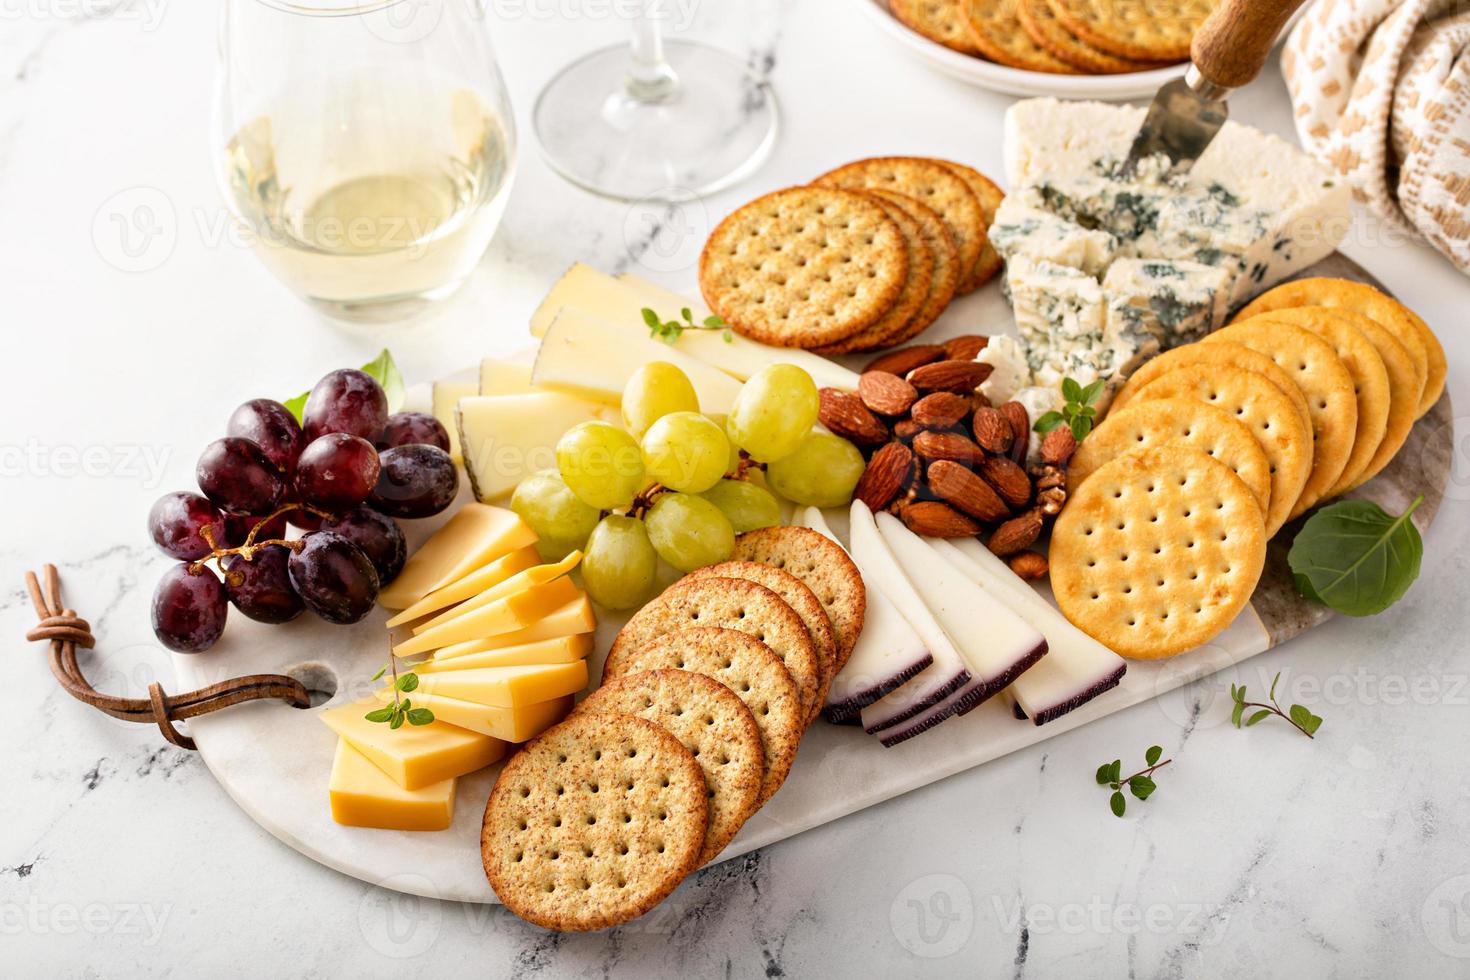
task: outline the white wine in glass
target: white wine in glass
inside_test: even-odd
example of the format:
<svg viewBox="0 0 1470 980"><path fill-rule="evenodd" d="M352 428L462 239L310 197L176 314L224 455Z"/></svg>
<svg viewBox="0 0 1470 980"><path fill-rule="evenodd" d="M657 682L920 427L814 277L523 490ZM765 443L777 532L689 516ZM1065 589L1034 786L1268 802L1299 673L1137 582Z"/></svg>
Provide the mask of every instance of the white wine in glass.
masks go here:
<svg viewBox="0 0 1470 980"><path fill-rule="evenodd" d="M545 159L562 177L590 192L619 200L680 199L721 190L752 174L770 154L778 132L778 107L768 81L744 61L724 51L694 42L665 40L657 11L669 6L656 0L638 0L640 14L634 22L631 44L599 49L566 67L542 90L534 109L534 127Z"/></svg>
<svg viewBox="0 0 1470 980"><path fill-rule="evenodd" d="M478 263L500 222L514 169L515 129L475 0L309 0L226 0L216 128L222 145L220 180L234 213L248 226L259 259L290 289L337 317L377 321L399 319L458 289Z"/></svg>

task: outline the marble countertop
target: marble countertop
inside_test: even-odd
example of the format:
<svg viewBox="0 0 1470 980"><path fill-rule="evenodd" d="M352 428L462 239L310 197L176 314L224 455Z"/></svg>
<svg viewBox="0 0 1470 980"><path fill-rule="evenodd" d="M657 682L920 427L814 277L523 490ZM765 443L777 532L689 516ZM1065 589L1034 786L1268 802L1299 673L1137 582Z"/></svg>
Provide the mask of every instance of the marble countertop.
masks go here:
<svg viewBox="0 0 1470 980"><path fill-rule="evenodd" d="M468 288L410 325L366 329L330 325L291 297L228 235L212 172L208 120L217 5L156 0L11 0L0 7L0 348L7 354L0 428L0 631L10 638L9 696L0 718L8 790L0 795L0 931L7 963L34 975L386 975L391 969L505 976L661 975L1305 976L1464 976L1470 968L1470 660L1463 581L1470 569L1470 448L1461 422L1450 492L1427 544L1422 579L1399 605L1371 621L1337 620L1243 666L1241 678L1260 689L1280 670L1284 692L1326 719L1315 742L1270 722L1242 733L1229 727L1225 680L1209 680L693 877L654 915L603 935L555 937L497 908L411 899L316 866L261 830L225 796L197 756L165 745L156 731L102 717L58 691L39 647L19 641L32 619L21 576L49 559L61 567L69 601L91 619L102 641L88 672L103 689L136 693L173 676L148 626L147 599L166 562L145 540L142 515L160 492L189 484L195 456L244 398L302 390L327 368L360 362L389 344L411 380L426 380L524 344L525 319L551 281L574 259L687 287L708 226L739 201L853 158L890 151L954 156L998 175L1003 99L934 75L889 49L848 0L677 5L684 31L770 64L786 127L771 162L745 185L679 212L598 202L558 181L537 157L526 117L535 92L563 62L622 33L585 3L498 4L491 24L522 131L521 171L502 229ZM1470 284L1438 256L1360 213L1344 248L1435 323L1448 351L1454 402L1470 406L1470 341L1460 328ZM1114 819L1092 772L1115 756L1131 763L1157 742L1171 758L1154 797ZM1289 136L1290 106L1275 68L1233 102L1234 117ZM161 237L137 272L120 259L114 215L136 216L142 203Z"/></svg>

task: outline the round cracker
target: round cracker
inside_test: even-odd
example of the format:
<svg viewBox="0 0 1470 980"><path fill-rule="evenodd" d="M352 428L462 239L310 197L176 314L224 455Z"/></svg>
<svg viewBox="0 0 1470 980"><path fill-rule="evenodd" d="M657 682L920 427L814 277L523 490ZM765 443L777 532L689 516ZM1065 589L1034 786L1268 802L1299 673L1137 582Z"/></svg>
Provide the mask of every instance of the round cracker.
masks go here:
<svg viewBox="0 0 1470 980"><path fill-rule="evenodd" d="M1311 418L1306 398L1287 372L1276 364L1270 357L1238 344L1218 343L1211 345L1192 343L1171 350L1147 362L1134 372L1112 401L1110 411L1118 411L1128 405L1141 389L1168 372L1192 365L1222 365L1237 368L1261 375L1271 382L1291 400L1303 425L1310 427Z"/></svg>
<svg viewBox="0 0 1470 980"><path fill-rule="evenodd" d="M836 187L792 187L760 197L727 216L710 236L700 257L700 289L708 305L738 332L769 345L809 347L839 342L871 325L891 309L900 296L909 272L905 239L898 225L873 198Z"/></svg>
<svg viewBox="0 0 1470 980"><path fill-rule="evenodd" d="M764 805L783 784L793 764L806 724L798 687L777 654L754 637L736 630L702 627L671 633L642 648L626 648L610 654L604 667L603 679L654 669L686 670L706 675L726 685L749 708L761 735L766 768L757 805Z"/></svg>
<svg viewBox="0 0 1470 980"><path fill-rule="evenodd" d="M965 182L945 167L922 157L879 157L856 161L835 169L817 178L814 184L857 191L880 189L901 193L917 199L940 214L956 240L962 269L972 269L978 260L986 237L984 215L978 200Z"/></svg>
<svg viewBox="0 0 1470 980"><path fill-rule="evenodd" d="M1443 348L1434 333L1418 315L1373 286L1353 281L1320 277L1292 281L1276 287L1254 300L1236 315L1235 321L1246 320L1260 314L1286 308L1318 306L1355 312L1367 316L1386 328L1407 347L1423 368L1425 381L1415 417L1423 415L1437 402L1442 393L1447 373L1447 364Z"/></svg>
<svg viewBox="0 0 1470 980"><path fill-rule="evenodd" d="M1267 537L1254 496L1229 467L1198 450L1183 445L1165 445L1115 459L1092 474L1055 521L1050 547L1051 585L1062 612L1076 626L1123 656L1140 659L1164 659L1206 644L1228 627L1249 600L1264 568Z"/></svg>
<svg viewBox="0 0 1470 980"><path fill-rule="evenodd" d="M1057 18L1047 0L1020 0L1018 11L1021 26L1037 44L1054 56L1089 74L1119 74L1153 70L1162 66L1166 63L1123 58L1094 47L1065 28Z"/></svg>
<svg viewBox="0 0 1470 980"><path fill-rule="evenodd" d="M972 40L979 52L987 59L1011 68L1054 74L1080 74L1078 69L1057 57L1038 44L1022 27L1018 14L1019 0L958 0Z"/></svg>
<svg viewBox="0 0 1470 980"><path fill-rule="evenodd" d="M1220 364L1198 364L1169 372L1146 386L1135 397L1139 400L1184 397L1194 398L1225 410L1247 426L1260 444L1271 466L1272 478L1270 504L1265 521L1266 537L1271 537L1284 525L1310 474L1314 456L1311 430L1300 418L1292 401L1276 386L1261 375Z"/></svg>
<svg viewBox="0 0 1470 980"><path fill-rule="evenodd" d="M963 179L979 201L983 215L986 236L979 258L960 291L967 294L986 284L1004 268L1004 262L988 238L988 229L994 223L996 214L1004 200L1004 192L992 181L978 170L963 164L941 159L932 161L951 170Z"/></svg>
<svg viewBox="0 0 1470 980"><path fill-rule="evenodd" d="M929 295L923 307L900 332L883 342L890 347L906 343L924 331L942 315L954 298L964 275L955 238L942 218L931 208L914 198L891 191L872 190L868 192L879 196L902 208L920 224L922 233L934 259L934 268Z"/></svg>
<svg viewBox="0 0 1470 980"><path fill-rule="evenodd" d="M1325 497L1341 476L1352 453L1358 424L1358 410L1352 375L1329 344L1311 332L1287 323L1254 320L1235 324L1202 339L1202 343L1232 342L1256 350L1271 357L1290 375L1307 398L1313 433L1313 466L1308 481L1290 514L1291 519L1298 516Z"/></svg>
<svg viewBox="0 0 1470 980"><path fill-rule="evenodd" d="M1143 61L1172 62L1189 58L1194 33L1213 11L1219 0L1147 0L1143 2L1120 2L1116 0L1049 0L1055 16L1067 30L1093 46L1117 56Z"/></svg>
<svg viewBox="0 0 1470 980"><path fill-rule="evenodd" d="M696 867L706 836L708 809L705 777L696 759L673 735L655 723L625 714L579 712L533 739L510 759L497 779L486 806L481 835L481 854L486 876L495 893L512 912L537 925L559 931L588 931L611 927L641 915L659 903Z"/></svg>
<svg viewBox="0 0 1470 980"><path fill-rule="evenodd" d="M699 762L708 788L709 815L705 841L697 862L702 866L717 858L757 807L765 770L760 731L750 710L726 685L706 675L672 668L623 675L607 682L581 702L577 711L610 711L639 717L654 722L672 733Z"/></svg>
<svg viewBox="0 0 1470 980"><path fill-rule="evenodd" d="M743 579L715 577L677 583L632 616L614 640L609 653L610 659L625 647L641 648L668 632L697 627L721 627L749 633L772 649L782 660L799 689L804 710L809 718L814 704L820 710L821 670L815 646L801 618L774 592L754 582Z"/></svg>
<svg viewBox="0 0 1470 980"><path fill-rule="evenodd" d="M845 666L863 629L867 608L866 588L861 574L845 550L826 536L807 528L790 526L757 529L741 535L737 538L732 558L758 562L788 571L806 584L821 602L838 636L838 672Z"/></svg>
<svg viewBox="0 0 1470 980"><path fill-rule="evenodd" d="M1188 397L1140 401L1120 411L1115 411L1079 445L1067 468L1068 496L1074 496L1079 486L1098 469L1115 458L1167 444L1185 444L1222 462L1245 483L1258 503L1263 519L1270 509L1271 479L1270 464L1262 448L1248 428L1235 417L1219 408Z"/></svg>
<svg viewBox="0 0 1470 980"><path fill-rule="evenodd" d="M979 53L966 26L958 4L952 0L890 0L889 9L901 23L930 40L965 54L975 55Z"/></svg>
<svg viewBox="0 0 1470 980"><path fill-rule="evenodd" d="M1357 403L1357 425L1351 454L1339 478L1323 495L1323 499L1338 496L1357 483L1376 454L1386 434L1392 399L1392 391L1387 368L1377 350L1362 331L1349 321L1324 308L1275 311L1246 322L1251 324L1257 320L1290 324L1313 333L1331 346L1351 376Z"/></svg>
<svg viewBox="0 0 1470 980"><path fill-rule="evenodd" d="M836 635L828 615L813 591L792 573L760 562L732 560L703 568L689 574L674 587L709 577L737 578L755 582L777 594L800 617L808 632L818 655L819 677L819 690L816 707L809 720L815 720L837 671L838 648Z"/></svg>

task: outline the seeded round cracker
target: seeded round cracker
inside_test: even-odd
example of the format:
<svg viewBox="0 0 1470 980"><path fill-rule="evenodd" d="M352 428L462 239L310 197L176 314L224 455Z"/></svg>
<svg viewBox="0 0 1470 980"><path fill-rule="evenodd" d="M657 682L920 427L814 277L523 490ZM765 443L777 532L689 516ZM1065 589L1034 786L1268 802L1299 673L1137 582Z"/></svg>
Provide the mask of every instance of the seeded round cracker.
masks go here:
<svg viewBox="0 0 1470 980"><path fill-rule="evenodd" d="M1359 313L1377 321L1403 343L1424 369L1425 382L1417 409L1417 416L1422 416L1437 402L1442 393L1447 373L1447 363L1443 349L1435 334L1418 315L1382 292L1363 283L1331 278L1309 278L1286 283L1276 287L1254 300L1236 315L1235 321L1249 319L1257 315L1285 308L1317 306Z"/></svg>
<svg viewBox="0 0 1470 980"><path fill-rule="evenodd" d="M1284 525L1310 474L1313 461L1313 440L1311 429L1302 421L1290 399L1264 376L1221 364L1197 364L1169 372L1144 387L1134 398L1144 401L1165 398L1188 397L1221 408L1247 426L1263 449L1271 467L1272 478L1270 504L1265 521L1266 536L1271 537Z"/></svg>
<svg viewBox="0 0 1470 980"><path fill-rule="evenodd" d="M1195 32L1214 10L1218 0L1049 0L1054 15L1066 29L1092 46L1118 56L1137 60L1172 62L1190 58L1192 40Z"/></svg>
<svg viewBox="0 0 1470 980"><path fill-rule="evenodd" d="M1033 40L1022 27L1018 14L1019 0L959 0L972 41L985 58L1011 68L1055 74L1081 74L1077 68L1052 54Z"/></svg>
<svg viewBox="0 0 1470 980"><path fill-rule="evenodd" d="M825 609L838 636L837 672L841 671L850 657L864 626L867 605L866 588L861 574L845 550L824 535L807 528L790 526L762 528L738 536L733 555L735 559L759 562L790 572L809 587Z"/></svg>
<svg viewBox="0 0 1470 980"><path fill-rule="evenodd" d="M878 202L860 193L828 186L787 188L754 200L725 218L710 235L700 259L699 284L705 300L736 332L775 346L813 347L840 342L879 320L897 302L909 274L906 243L902 231Z"/></svg>
<svg viewBox="0 0 1470 980"><path fill-rule="evenodd" d="M899 333L887 339L884 344L889 347L904 344L920 334L942 315L954 298L964 276L955 237L939 214L931 208L914 198L891 191L872 190L867 192L878 196L902 208L920 224L925 243L930 248L934 262L934 267L929 294L923 307Z"/></svg>
<svg viewBox="0 0 1470 980"><path fill-rule="evenodd" d="M967 54L978 54L977 49L965 25L958 0L890 0L889 9L899 21L923 36L949 48Z"/></svg>
<svg viewBox="0 0 1470 980"><path fill-rule="evenodd" d="M1274 311L1242 323L1254 323L1258 321L1287 323L1316 335L1330 345L1350 374L1357 403L1357 427L1351 453L1339 478L1323 495L1323 499L1337 496L1356 484L1376 455L1387 431L1392 395L1388 371L1383 359L1364 333L1349 321L1324 308Z"/></svg>
<svg viewBox="0 0 1470 980"><path fill-rule="evenodd" d="M775 651L748 634L736 630L702 627L671 633L642 648L625 648L610 654L604 667L604 680L642 671L661 669L685 670L706 675L726 685L750 710L761 735L766 768L757 805L764 805L781 787L793 764L806 723L798 687Z"/></svg>
<svg viewBox="0 0 1470 980"><path fill-rule="evenodd" d="M963 164L935 158L934 161L952 171L962 178L980 203L986 232L986 238L976 265L972 269L962 291L966 293L971 292L987 283L1003 269L1004 263L988 237L988 230L994 223L996 214L1004 200L1004 192L992 181L978 170Z"/></svg>
<svg viewBox="0 0 1470 980"><path fill-rule="evenodd" d="M867 191L867 196L875 200L901 229L906 247L909 273L897 300L891 308L873 323L837 344L816 348L823 353L854 353L881 349L890 345L890 338L901 335L916 316L921 313L930 295L935 268L935 258L926 241L921 225L904 209L882 196Z"/></svg>
<svg viewBox="0 0 1470 980"><path fill-rule="evenodd" d="M577 711L609 711L640 717L660 725L674 735L700 763L708 789L709 816L705 842L698 859L701 866L715 859L757 807L765 769L760 730L749 708L724 684L703 674L673 669L659 669L620 676L607 682L581 702Z"/></svg>
<svg viewBox="0 0 1470 980"><path fill-rule="evenodd" d="M481 855L487 879L501 901L517 915L539 926L559 931L586 931L608 928L637 917L658 904L696 867L705 840L708 817L707 790L703 770L688 749L660 725L627 714L578 712L526 744L502 769L487 803L481 834Z"/></svg>
<svg viewBox="0 0 1470 980"><path fill-rule="evenodd" d="M710 577L736 578L755 582L774 592L795 611L806 627L818 655L819 677L819 696L810 720L814 720L826 698L827 692L837 672L838 647L836 634L827 613L814 593L794 574L773 566L751 561L728 561L700 569L685 576L674 588Z"/></svg>
<svg viewBox="0 0 1470 980"><path fill-rule="evenodd" d="M1270 509L1271 478L1270 465L1262 448L1248 428L1235 417L1220 408L1189 398L1170 398L1141 401L1113 413L1080 444L1067 469L1068 495L1073 497L1082 483L1102 466L1116 458L1164 445L1183 444L1211 456L1228 466L1250 489L1259 506L1263 519Z"/></svg>
<svg viewBox="0 0 1470 980"><path fill-rule="evenodd" d="M800 691L803 708L810 717L814 703L819 711L822 670L816 648L805 625L795 611L774 592L754 582L738 578L712 577L677 583L633 615L616 637L609 652L609 660L625 647L641 648L668 632L699 627L721 627L749 633L772 649L781 659Z"/></svg>
<svg viewBox="0 0 1470 980"><path fill-rule="evenodd" d="M1072 623L1122 656L1149 660L1171 657L1209 642L1231 624L1253 593L1264 566L1267 537L1254 496L1228 466L1198 450L1182 445L1165 445L1115 459L1092 474L1058 517L1052 533L1049 558L1052 588L1062 612Z"/></svg>
<svg viewBox="0 0 1470 980"><path fill-rule="evenodd" d="M1089 74L1119 74L1152 70L1164 66L1161 62L1135 60L1114 55L1088 44L1060 23L1047 0L1020 0L1018 13L1021 26L1039 46L1063 61Z"/></svg>
<svg viewBox="0 0 1470 980"><path fill-rule="evenodd" d="M1331 345L1311 332L1284 322L1271 322L1255 319L1232 325L1204 338L1202 343L1232 342L1253 349L1270 357L1291 376L1306 397L1312 421L1314 454L1312 471L1300 497L1292 509L1289 519L1302 514L1325 496L1340 478L1352 454L1358 423L1358 406L1352 376Z"/></svg>
<svg viewBox="0 0 1470 980"><path fill-rule="evenodd" d="M980 202L962 179L945 167L928 159L915 157L881 157L861 160L840 167L817 178L814 184L853 190L888 190L913 197L934 210L945 220L959 248L961 268L967 270L973 268L979 259L986 237L986 224Z"/></svg>
<svg viewBox="0 0 1470 980"><path fill-rule="evenodd" d="M1291 400L1303 425L1310 427L1311 417L1305 396L1288 373L1267 356L1239 344L1221 343L1206 345L1195 343L1175 348L1147 362L1134 372L1112 401L1110 411L1119 411L1131 402L1138 392L1161 376L1179 368L1194 365L1223 365L1237 368L1261 375L1271 382Z"/></svg>

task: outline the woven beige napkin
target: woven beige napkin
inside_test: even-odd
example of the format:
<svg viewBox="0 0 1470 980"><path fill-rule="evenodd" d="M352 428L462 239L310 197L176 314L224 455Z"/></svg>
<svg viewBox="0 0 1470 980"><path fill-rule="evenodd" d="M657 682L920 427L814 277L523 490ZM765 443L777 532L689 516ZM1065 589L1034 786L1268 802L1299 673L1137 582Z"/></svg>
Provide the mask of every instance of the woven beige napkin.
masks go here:
<svg viewBox="0 0 1470 980"><path fill-rule="evenodd" d="M1294 106L1299 137L1306 148L1347 180L1376 213L1401 228L1423 236L1465 272L1470 273L1470 14L1458 0L1317 0L1289 37L1281 61Z"/></svg>

